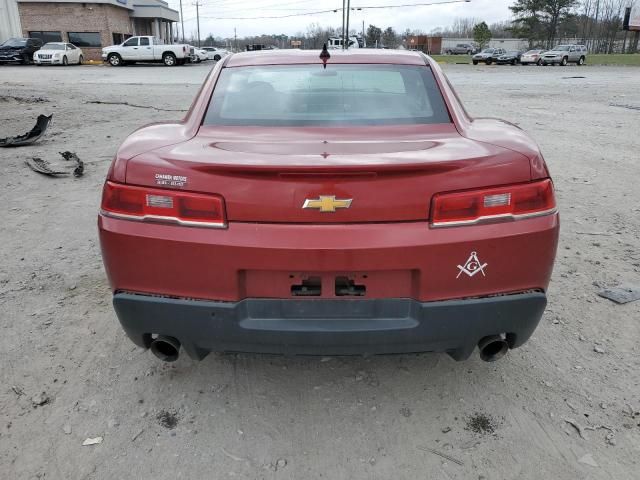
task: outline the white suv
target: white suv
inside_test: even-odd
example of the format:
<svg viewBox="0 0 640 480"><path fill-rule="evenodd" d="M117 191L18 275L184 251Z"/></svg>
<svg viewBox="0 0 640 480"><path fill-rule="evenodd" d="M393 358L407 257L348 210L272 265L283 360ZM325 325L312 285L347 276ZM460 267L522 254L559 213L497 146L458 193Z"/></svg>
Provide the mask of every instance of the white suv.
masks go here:
<svg viewBox="0 0 640 480"><path fill-rule="evenodd" d="M583 45L559 45L544 53L541 58L542 65L553 65L557 64L565 66L569 63L575 63L579 66L585 64L587 52L587 47Z"/></svg>

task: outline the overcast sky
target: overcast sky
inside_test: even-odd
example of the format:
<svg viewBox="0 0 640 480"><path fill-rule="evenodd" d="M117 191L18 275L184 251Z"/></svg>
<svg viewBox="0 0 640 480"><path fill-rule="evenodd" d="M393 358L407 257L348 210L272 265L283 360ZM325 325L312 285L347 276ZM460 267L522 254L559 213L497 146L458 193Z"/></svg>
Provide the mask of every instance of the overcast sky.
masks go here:
<svg viewBox="0 0 640 480"><path fill-rule="evenodd" d="M200 0L200 25L201 37L204 38L210 33L217 37L233 37L235 26L238 37L266 34L282 34L293 35L305 31L310 24L317 23L323 26L340 27L342 22L340 11L284 18L240 19L233 19L229 17L259 17L291 15L341 8L342 0ZM489 23L510 19L509 6L514 0L472 0L468 3L455 3L439 5L398 8L367 9L351 12L350 26L361 30L363 20L366 26L373 24L382 28L390 26L400 32L407 28L418 29L428 32L433 29L450 25L456 17L478 17ZM435 3L443 0L351 0L351 8L358 7L426 3ZM182 0L186 37L196 30L196 8L193 4L196 0ZM179 0L167 0L172 7L179 11Z"/></svg>

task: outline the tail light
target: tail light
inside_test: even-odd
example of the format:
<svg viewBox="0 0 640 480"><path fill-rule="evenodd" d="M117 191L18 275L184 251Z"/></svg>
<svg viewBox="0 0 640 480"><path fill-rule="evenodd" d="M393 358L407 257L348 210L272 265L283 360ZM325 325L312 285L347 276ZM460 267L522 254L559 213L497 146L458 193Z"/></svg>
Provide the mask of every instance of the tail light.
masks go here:
<svg viewBox="0 0 640 480"><path fill-rule="evenodd" d="M132 220L180 224L178 225L218 228L226 228L226 219L224 201L222 196L125 185L107 181L104 186L101 209L103 215Z"/></svg>
<svg viewBox="0 0 640 480"><path fill-rule="evenodd" d="M433 197L431 226L438 227L468 225L501 221L515 220L551 214L557 211L552 181L546 178L545 180L529 183L475 190L437 194Z"/></svg>

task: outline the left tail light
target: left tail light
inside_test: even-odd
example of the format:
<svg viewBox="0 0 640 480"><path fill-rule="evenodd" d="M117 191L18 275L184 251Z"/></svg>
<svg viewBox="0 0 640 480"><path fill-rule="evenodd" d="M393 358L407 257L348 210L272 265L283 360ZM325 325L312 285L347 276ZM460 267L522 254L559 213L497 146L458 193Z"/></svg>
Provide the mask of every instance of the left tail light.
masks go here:
<svg viewBox="0 0 640 480"><path fill-rule="evenodd" d="M515 220L551 214L557 211L553 185L549 178L541 181L475 190L436 194L433 198L432 205L431 226L438 227L459 226L494 222Z"/></svg>
<svg viewBox="0 0 640 480"><path fill-rule="evenodd" d="M108 181L104 185L101 208L102 215L133 220L177 224L187 226L218 228L223 228L227 227L224 202L223 198L217 195L196 193L143 187L120 184Z"/></svg>

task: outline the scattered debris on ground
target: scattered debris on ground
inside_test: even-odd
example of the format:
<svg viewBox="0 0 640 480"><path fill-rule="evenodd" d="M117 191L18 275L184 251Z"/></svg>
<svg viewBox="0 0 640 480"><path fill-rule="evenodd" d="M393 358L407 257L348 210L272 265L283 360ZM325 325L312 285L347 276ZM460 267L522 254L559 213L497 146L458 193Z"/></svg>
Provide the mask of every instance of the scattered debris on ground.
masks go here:
<svg viewBox="0 0 640 480"><path fill-rule="evenodd" d="M39 115L35 125L30 131L25 134L11 137L0 138L0 147L18 147L32 144L38 140L44 135L52 120L53 115L46 116L44 115Z"/></svg>
<svg viewBox="0 0 640 480"><path fill-rule="evenodd" d="M88 438L83 441L82 446L87 446L101 444L103 441L103 437L99 436L99 437L92 438Z"/></svg>
<svg viewBox="0 0 640 480"><path fill-rule="evenodd" d="M0 102L6 102L13 101L19 103L35 104L36 103L46 103L50 101L46 99L41 97L23 97L7 95L0 95Z"/></svg>
<svg viewBox="0 0 640 480"><path fill-rule="evenodd" d="M263 465L263 468L273 471L277 471L287 466L288 463L286 459L281 458L276 461L265 465Z"/></svg>
<svg viewBox="0 0 640 480"><path fill-rule="evenodd" d="M497 427L497 422L490 416L486 414L477 412L467 419L465 429L473 432L479 434L494 434Z"/></svg>
<svg viewBox="0 0 640 480"><path fill-rule="evenodd" d="M640 286L632 285L622 285L617 287L611 287L598 292L599 296L609 299L618 304L623 304L635 301L640 299Z"/></svg>
<svg viewBox="0 0 640 480"><path fill-rule="evenodd" d="M20 396L24 395L24 391L23 389L15 385L11 387L11 388L14 393L20 397Z"/></svg>
<svg viewBox="0 0 640 480"><path fill-rule="evenodd" d="M404 407L399 410L399 411L402 416L406 418L407 418L411 417L412 413L412 412L409 408L405 407Z"/></svg>
<svg viewBox="0 0 640 480"><path fill-rule="evenodd" d="M71 173L69 171L61 170L56 170L52 168L51 164L45 160L38 157L34 157L25 161L26 165L30 167L34 171L38 173L50 176L57 176L68 175Z"/></svg>
<svg viewBox="0 0 640 480"><path fill-rule="evenodd" d="M625 104L620 104L610 103L610 106L618 107L633 110L640 110L640 106Z"/></svg>
<svg viewBox="0 0 640 480"><path fill-rule="evenodd" d="M45 160L38 157L34 157L25 161L26 164L34 171L41 174L54 177L63 176L72 174L76 177L81 177L84 173L84 162L73 152L66 151L64 152L59 152L66 162L73 161L72 165L61 163L57 163L53 164Z"/></svg>
<svg viewBox="0 0 640 480"><path fill-rule="evenodd" d="M462 461L455 458L439 451L427 447L419 446L418 445L418 449L432 453L452 462L457 464L463 467L464 463Z"/></svg>
<svg viewBox="0 0 640 480"><path fill-rule="evenodd" d="M42 393L34 395L31 399L33 407L36 408L40 406L43 406L47 404L51 401L50 397L44 392L42 392Z"/></svg>
<svg viewBox="0 0 640 480"><path fill-rule="evenodd" d="M118 105L127 106L135 108L150 109L158 111L177 112L185 112L188 110L182 109L167 109L159 107L133 104L125 101L106 101L95 100L91 101L86 101L85 104L110 105Z"/></svg>
<svg viewBox="0 0 640 480"><path fill-rule="evenodd" d="M66 151L64 152L59 152L62 157L66 160L75 162L75 167L73 171L73 176L79 177L84 174L84 162L78 158L75 152Z"/></svg>
<svg viewBox="0 0 640 480"><path fill-rule="evenodd" d="M586 440L586 438L584 434L584 430L582 426L575 421L574 419L570 418L564 418L563 420L574 428L578 433L581 438Z"/></svg>
<svg viewBox="0 0 640 480"><path fill-rule="evenodd" d="M162 410L157 414L156 418L161 426L168 429L174 429L178 425L179 419L176 410Z"/></svg>

